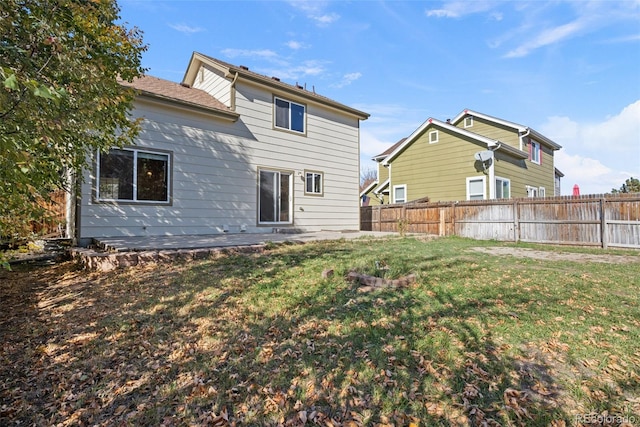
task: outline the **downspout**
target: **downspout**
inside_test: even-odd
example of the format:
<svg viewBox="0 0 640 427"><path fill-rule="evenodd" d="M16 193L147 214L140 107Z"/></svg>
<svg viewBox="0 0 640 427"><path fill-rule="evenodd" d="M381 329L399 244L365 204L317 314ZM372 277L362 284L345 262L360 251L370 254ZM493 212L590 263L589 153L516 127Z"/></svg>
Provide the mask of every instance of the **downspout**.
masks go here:
<svg viewBox="0 0 640 427"><path fill-rule="evenodd" d="M522 135L520 135L520 150L523 151L524 139L530 135L531 129L529 128L527 128L526 133Z"/></svg>
<svg viewBox="0 0 640 427"><path fill-rule="evenodd" d="M236 71L233 79L231 83L231 104L230 106L231 110L235 111L236 109L236 90L235 86L239 75L240 74Z"/></svg>
<svg viewBox="0 0 640 427"><path fill-rule="evenodd" d="M391 167L391 163L388 164L389 174L389 178L388 176L389 184L389 195L387 203L390 204L392 203L393 197L391 173L392 172Z"/></svg>
<svg viewBox="0 0 640 427"><path fill-rule="evenodd" d="M502 143L498 142L497 141L497 145L493 147L488 147L494 154L491 160L491 164L489 167L489 199L495 199L496 195L495 180L495 152L501 147Z"/></svg>

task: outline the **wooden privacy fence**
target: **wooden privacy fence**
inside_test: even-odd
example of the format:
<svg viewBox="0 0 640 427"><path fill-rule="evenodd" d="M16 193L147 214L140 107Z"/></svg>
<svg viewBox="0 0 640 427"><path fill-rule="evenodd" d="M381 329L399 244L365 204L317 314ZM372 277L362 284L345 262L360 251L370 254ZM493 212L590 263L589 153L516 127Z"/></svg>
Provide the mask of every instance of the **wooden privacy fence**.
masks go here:
<svg viewBox="0 0 640 427"><path fill-rule="evenodd" d="M528 242L613 247L640 248L640 193L608 195L567 196L547 198L527 198L457 202L413 203L361 207L361 231L405 231L411 233L424 233L444 236L455 235L477 239L494 239L504 241L524 241Z"/></svg>

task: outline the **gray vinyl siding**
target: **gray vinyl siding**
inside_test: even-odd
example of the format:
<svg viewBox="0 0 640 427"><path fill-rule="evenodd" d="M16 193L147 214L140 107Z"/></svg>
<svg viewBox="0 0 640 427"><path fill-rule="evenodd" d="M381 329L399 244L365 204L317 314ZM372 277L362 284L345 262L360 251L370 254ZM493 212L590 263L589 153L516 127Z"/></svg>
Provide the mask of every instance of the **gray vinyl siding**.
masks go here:
<svg viewBox="0 0 640 427"><path fill-rule="evenodd" d="M143 129L136 142L136 147L162 150L172 152L171 206L109 203L98 203L93 199L95 180L93 169L85 172L79 216L79 238L158 235L213 234L222 232L225 225L230 227L230 232L239 232L242 225L247 226L247 232L270 232L272 228L259 226L257 221L258 173L259 168L293 171L293 228L311 231L324 230L357 230L359 226L359 118L337 113L332 109L283 95L278 96L306 105L306 134L302 135L274 129L272 115L273 94L259 87L238 82L236 86L236 112L240 114L238 122L227 122L206 114L187 112L168 105L160 105L139 99L136 103L135 116L144 118ZM323 196L305 195L304 177L296 176L296 171L306 170L323 172ZM203 88L223 87L215 73L211 72L202 84Z"/></svg>
<svg viewBox="0 0 640 427"><path fill-rule="evenodd" d="M231 82L225 78L223 74L218 70L201 64L200 70L199 70L194 82L194 87L205 91L229 107L231 107Z"/></svg>

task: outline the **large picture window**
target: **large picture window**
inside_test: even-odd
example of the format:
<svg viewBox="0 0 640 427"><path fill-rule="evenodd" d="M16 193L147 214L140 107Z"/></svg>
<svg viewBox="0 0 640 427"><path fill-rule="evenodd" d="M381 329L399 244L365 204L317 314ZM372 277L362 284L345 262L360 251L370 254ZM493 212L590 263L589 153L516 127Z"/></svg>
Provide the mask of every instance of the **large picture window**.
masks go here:
<svg viewBox="0 0 640 427"><path fill-rule="evenodd" d="M151 203L169 203L169 181L170 159L169 154L130 149L110 149L108 153L99 153L98 164L97 200L102 201L117 201Z"/></svg>
<svg viewBox="0 0 640 427"><path fill-rule="evenodd" d="M292 196L292 173L279 171L265 170L259 170L259 224L275 224L279 223L292 224L292 207L293 203Z"/></svg>
<svg viewBox="0 0 640 427"><path fill-rule="evenodd" d="M306 106L292 102L279 98L275 98L274 103L275 101L275 127L278 128L289 130L301 133L305 133L305 118Z"/></svg>

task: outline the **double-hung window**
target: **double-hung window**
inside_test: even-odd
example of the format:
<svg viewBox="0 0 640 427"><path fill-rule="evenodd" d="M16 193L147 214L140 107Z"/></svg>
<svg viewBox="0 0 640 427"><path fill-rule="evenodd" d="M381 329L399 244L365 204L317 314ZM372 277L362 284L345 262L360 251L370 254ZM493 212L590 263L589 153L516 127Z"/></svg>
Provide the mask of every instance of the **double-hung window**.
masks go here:
<svg viewBox="0 0 640 427"><path fill-rule="evenodd" d="M110 149L108 153L98 153L96 195L97 201L114 201L148 203L170 203L169 183L171 156L165 153L126 148L128 149Z"/></svg>
<svg viewBox="0 0 640 427"><path fill-rule="evenodd" d="M470 177L466 178L467 186L467 200L482 200L486 199L486 192L485 177L483 176L481 177Z"/></svg>
<svg viewBox="0 0 640 427"><path fill-rule="evenodd" d="M274 125L276 128L288 130L301 133L305 133L306 111L305 105L300 104L275 97L274 100Z"/></svg>
<svg viewBox="0 0 640 427"><path fill-rule="evenodd" d="M397 186L393 186L393 203L406 203L407 199L407 190L406 185L395 185Z"/></svg>
<svg viewBox="0 0 640 427"><path fill-rule="evenodd" d="M305 171L305 193L309 195L315 195L319 196L323 195L323 174L319 172Z"/></svg>
<svg viewBox="0 0 640 427"><path fill-rule="evenodd" d="M531 141L530 144L530 159L533 163L540 164L541 162L541 150L540 145L539 143L535 141Z"/></svg>
<svg viewBox="0 0 640 427"><path fill-rule="evenodd" d="M504 178L496 177L495 182L495 199L506 199L510 198L510 180Z"/></svg>

